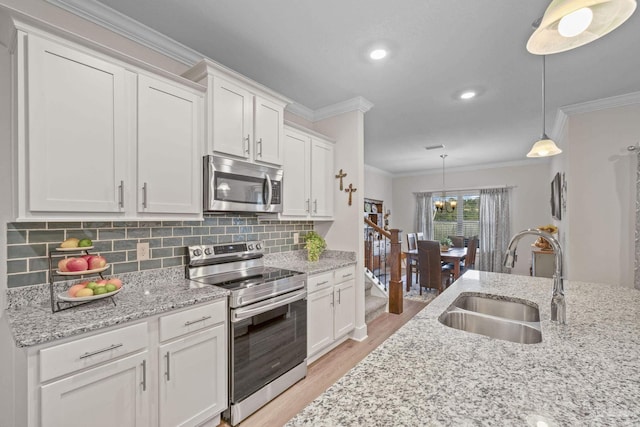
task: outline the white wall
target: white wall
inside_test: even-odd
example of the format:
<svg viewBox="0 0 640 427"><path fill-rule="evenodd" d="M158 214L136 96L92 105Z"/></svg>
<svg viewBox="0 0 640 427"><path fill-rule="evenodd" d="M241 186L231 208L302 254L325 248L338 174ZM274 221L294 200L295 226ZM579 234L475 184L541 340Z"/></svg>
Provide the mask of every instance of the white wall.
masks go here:
<svg viewBox="0 0 640 427"><path fill-rule="evenodd" d="M3 316L6 305L7 265L7 223L11 218L12 207L11 150L10 114L11 110L10 71L10 56L8 50L0 45L0 200L3 200L0 204L0 411L1 417L0 424L13 425L12 410L14 397L12 376L11 378L13 351L12 339L5 325L6 320Z"/></svg>
<svg viewBox="0 0 640 427"><path fill-rule="evenodd" d="M393 187L393 175L387 172L365 164L364 175L364 198L379 200L383 201L383 212L385 212L392 209ZM389 228L395 228L394 221L394 211L392 210L389 220Z"/></svg>
<svg viewBox="0 0 640 427"><path fill-rule="evenodd" d="M600 283L618 284L627 287L633 287L633 271L635 255L635 203L637 154L628 152L626 147L640 142L640 104L569 116L567 138L568 151L567 186L568 205L567 220L571 225L567 243L570 256L567 273L568 279Z"/></svg>
<svg viewBox="0 0 640 427"><path fill-rule="evenodd" d="M314 130L333 138L336 142L334 157L334 172L342 170L348 174L343 183L347 186L351 184L358 190L352 194L352 205L348 206L348 194L343 191L339 191L339 182L335 179L334 186L334 212L335 222L316 222L315 227L318 232L325 236L328 247L334 250L355 251L357 255L356 271L364 272L364 239L362 231L364 194L363 188L364 180L364 113L357 111L352 111L325 119L314 123ZM364 320L364 274L356 274L356 330L353 337L360 340L365 338L367 334L366 324Z"/></svg>
<svg viewBox="0 0 640 427"><path fill-rule="evenodd" d="M551 223L549 162L531 160L512 165L489 168L479 168L472 170L446 169L446 188L451 190L460 189L470 189L505 186L513 186L511 204L511 234L520 230ZM403 235L415 230L415 192L442 190L442 172L436 172L428 174L397 177L393 179L393 196L392 213L394 227L403 230ZM536 239L532 238L522 238L518 248L519 259L512 273L528 275L530 263L530 245Z"/></svg>

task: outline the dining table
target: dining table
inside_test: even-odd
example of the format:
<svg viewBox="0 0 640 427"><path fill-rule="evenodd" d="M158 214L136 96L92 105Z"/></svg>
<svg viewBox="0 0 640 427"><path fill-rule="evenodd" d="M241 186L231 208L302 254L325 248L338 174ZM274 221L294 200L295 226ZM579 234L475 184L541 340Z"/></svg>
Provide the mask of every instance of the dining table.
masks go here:
<svg viewBox="0 0 640 427"><path fill-rule="evenodd" d="M441 256L441 261L445 263L450 263L454 266L452 272L454 281L457 280L460 275L460 269L461 261L464 260L467 254L467 247L452 247L445 251L441 250L440 254ZM418 249L410 250L404 252L408 265L412 262L418 263ZM411 290L413 278L410 269L407 269L406 280L406 291Z"/></svg>

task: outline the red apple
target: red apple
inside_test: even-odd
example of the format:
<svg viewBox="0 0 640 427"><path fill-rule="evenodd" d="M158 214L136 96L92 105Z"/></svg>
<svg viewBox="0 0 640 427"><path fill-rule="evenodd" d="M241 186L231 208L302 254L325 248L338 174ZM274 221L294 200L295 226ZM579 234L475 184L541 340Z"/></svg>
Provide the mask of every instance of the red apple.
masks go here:
<svg viewBox="0 0 640 427"><path fill-rule="evenodd" d="M122 286L122 282L120 279L116 278L110 278L107 282L107 284L111 284L115 285L117 289L120 289Z"/></svg>
<svg viewBox="0 0 640 427"><path fill-rule="evenodd" d="M88 269L88 266L87 261L82 258L69 258L66 264L66 269L70 272L84 271Z"/></svg>
<svg viewBox="0 0 640 427"><path fill-rule="evenodd" d="M107 284L108 282L109 281L103 279L101 280L96 281L96 284L100 286L103 286Z"/></svg>
<svg viewBox="0 0 640 427"><path fill-rule="evenodd" d="M88 264L90 260L94 255L86 254L88 255L84 255L80 257L86 260Z"/></svg>
<svg viewBox="0 0 640 427"><path fill-rule="evenodd" d="M58 270L62 272L68 272L67 264L71 258L62 258L58 263Z"/></svg>
<svg viewBox="0 0 640 427"><path fill-rule="evenodd" d="M105 258L101 256L94 256L88 260L88 268L92 270L102 268L106 266L107 262Z"/></svg>

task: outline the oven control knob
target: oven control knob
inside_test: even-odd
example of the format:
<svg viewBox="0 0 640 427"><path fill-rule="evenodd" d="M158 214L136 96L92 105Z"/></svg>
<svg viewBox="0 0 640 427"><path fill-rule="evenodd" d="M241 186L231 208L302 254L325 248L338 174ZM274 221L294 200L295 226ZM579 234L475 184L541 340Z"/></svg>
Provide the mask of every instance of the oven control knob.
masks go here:
<svg viewBox="0 0 640 427"><path fill-rule="evenodd" d="M249 244L248 246L248 250L250 250L250 251L254 249L254 248L253 244Z"/></svg>
<svg viewBox="0 0 640 427"><path fill-rule="evenodd" d="M202 255L202 251L200 249L196 249L193 251L193 255L197 257Z"/></svg>
<svg viewBox="0 0 640 427"><path fill-rule="evenodd" d="M260 250L262 247L261 243L257 243L256 246L256 250Z"/></svg>
<svg viewBox="0 0 640 427"><path fill-rule="evenodd" d="M212 252L211 248L205 248L204 253L206 255L211 255L212 253Z"/></svg>

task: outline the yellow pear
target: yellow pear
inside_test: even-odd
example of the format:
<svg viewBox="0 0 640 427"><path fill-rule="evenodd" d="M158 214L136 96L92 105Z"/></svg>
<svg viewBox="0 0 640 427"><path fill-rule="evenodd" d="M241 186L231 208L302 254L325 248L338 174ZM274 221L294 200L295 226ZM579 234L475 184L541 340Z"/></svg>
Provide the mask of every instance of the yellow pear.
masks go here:
<svg viewBox="0 0 640 427"><path fill-rule="evenodd" d="M60 246L60 247L65 248L73 248L78 247L79 241L79 239L77 238L69 238L62 242Z"/></svg>

